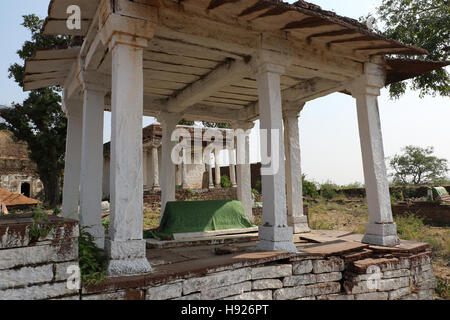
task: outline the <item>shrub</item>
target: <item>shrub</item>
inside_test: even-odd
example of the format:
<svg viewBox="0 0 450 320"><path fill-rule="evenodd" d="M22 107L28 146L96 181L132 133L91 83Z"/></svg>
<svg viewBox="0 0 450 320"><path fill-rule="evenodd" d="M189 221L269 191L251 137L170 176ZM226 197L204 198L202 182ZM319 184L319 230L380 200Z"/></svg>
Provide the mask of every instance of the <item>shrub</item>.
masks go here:
<svg viewBox="0 0 450 320"><path fill-rule="evenodd" d="M229 177L227 175L223 175L222 177L221 175L221 186L224 188L229 188L231 187L231 183Z"/></svg>
<svg viewBox="0 0 450 320"><path fill-rule="evenodd" d="M255 188L260 194L262 191L262 183L260 179L258 179L255 184Z"/></svg>
<svg viewBox="0 0 450 320"><path fill-rule="evenodd" d="M100 283L106 279L106 264L107 260L103 249L98 248L94 241L94 237L87 231L88 227L80 227L80 235L78 239L79 251L79 263L81 274L81 279L84 285L95 285Z"/></svg>
<svg viewBox="0 0 450 320"><path fill-rule="evenodd" d="M318 193L316 185L314 183L307 180L306 179L306 175L302 175L303 194L303 196L308 196L315 199L319 197L319 193Z"/></svg>
<svg viewBox="0 0 450 320"><path fill-rule="evenodd" d="M330 200L336 197L337 195L336 189L336 185L327 182L327 183L321 185L321 189L320 189L322 197L328 200Z"/></svg>

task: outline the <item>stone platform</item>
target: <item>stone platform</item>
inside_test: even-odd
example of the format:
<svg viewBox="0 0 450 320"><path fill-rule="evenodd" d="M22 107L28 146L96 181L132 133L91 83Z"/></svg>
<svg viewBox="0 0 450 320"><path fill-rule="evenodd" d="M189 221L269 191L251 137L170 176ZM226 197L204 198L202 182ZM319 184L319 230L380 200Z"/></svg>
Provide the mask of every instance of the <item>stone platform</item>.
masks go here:
<svg viewBox="0 0 450 320"><path fill-rule="evenodd" d="M295 235L294 240L299 251L296 255L283 252L255 252L257 241L256 234L221 236L187 242L177 241L147 241L147 256L154 271L146 275L112 278L97 286L82 289L82 299L151 299L212 300L221 299L294 300L386 300L409 299L433 299L435 283L431 262L431 252L428 244L403 241L395 248L376 247L361 243L362 235L341 231L313 231L307 234Z"/></svg>

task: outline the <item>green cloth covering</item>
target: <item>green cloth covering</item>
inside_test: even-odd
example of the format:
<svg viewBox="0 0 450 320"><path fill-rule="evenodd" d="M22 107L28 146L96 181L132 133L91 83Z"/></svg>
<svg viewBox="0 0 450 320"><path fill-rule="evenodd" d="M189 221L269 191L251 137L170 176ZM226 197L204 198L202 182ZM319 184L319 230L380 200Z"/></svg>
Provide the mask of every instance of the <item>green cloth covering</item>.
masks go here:
<svg viewBox="0 0 450 320"><path fill-rule="evenodd" d="M169 240L173 239L173 233L181 233L236 229L250 228L254 226L245 215L241 201L231 200L210 200L206 201L191 201L167 202L163 217L158 228L149 232L146 232L144 236L151 236L158 239Z"/></svg>
<svg viewBox="0 0 450 320"><path fill-rule="evenodd" d="M434 187L432 188L433 192L433 196L436 197L434 198L440 200L442 196L447 195L449 195L448 194L447 190L443 187Z"/></svg>

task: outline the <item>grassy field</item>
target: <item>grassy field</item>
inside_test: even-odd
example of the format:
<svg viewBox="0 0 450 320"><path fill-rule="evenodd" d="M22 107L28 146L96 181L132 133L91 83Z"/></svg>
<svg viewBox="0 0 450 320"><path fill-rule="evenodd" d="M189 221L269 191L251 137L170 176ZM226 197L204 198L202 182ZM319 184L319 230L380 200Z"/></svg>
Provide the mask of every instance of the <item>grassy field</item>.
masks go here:
<svg viewBox="0 0 450 320"><path fill-rule="evenodd" d="M442 227L425 224L423 220L411 215L409 216L394 218L398 229L398 234L401 239L422 242L426 242L431 245L433 253L433 268L436 276L437 284L436 294L441 298L450 299L450 227ZM340 203L321 200L309 203L309 224L312 229L339 230L346 230L363 234L365 231L365 225L368 220L368 214L367 205L363 201L347 203L343 198Z"/></svg>

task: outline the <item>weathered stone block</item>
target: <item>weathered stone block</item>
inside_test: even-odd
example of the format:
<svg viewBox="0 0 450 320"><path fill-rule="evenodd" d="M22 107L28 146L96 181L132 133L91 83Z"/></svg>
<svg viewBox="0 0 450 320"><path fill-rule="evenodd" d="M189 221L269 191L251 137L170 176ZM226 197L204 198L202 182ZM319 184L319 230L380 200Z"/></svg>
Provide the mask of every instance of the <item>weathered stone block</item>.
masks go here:
<svg viewBox="0 0 450 320"><path fill-rule="evenodd" d="M284 265L269 266L254 268L251 269L251 274L252 280L262 279L273 278L280 278L290 276L292 275L292 265L288 264L282 264Z"/></svg>
<svg viewBox="0 0 450 320"><path fill-rule="evenodd" d="M292 287L309 284L316 283L316 275L314 274L303 274L301 275L293 276L284 278L283 281L283 285L286 287Z"/></svg>
<svg viewBox="0 0 450 320"><path fill-rule="evenodd" d="M395 290L401 288L410 286L409 285L409 277L401 277L401 278L381 279L377 284L377 290L380 291L388 291Z"/></svg>
<svg viewBox="0 0 450 320"><path fill-rule="evenodd" d="M303 297L311 296L312 295L312 291L311 289L307 289L306 286L298 286L296 287L292 287L279 289L273 292L273 299L276 300L290 300L297 299Z"/></svg>
<svg viewBox="0 0 450 320"><path fill-rule="evenodd" d="M0 289L13 288L32 284L48 282L52 280L53 276L53 269L52 265L43 265L45 266L33 267L26 267L18 269L8 270L0 270Z"/></svg>
<svg viewBox="0 0 450 320"><path fill-rule="evenodd" d="M59 263L54 266L56 266L55 273L55 281L59 281L66 280L74 273L69 273L67 272L69 267L74 266L79 266L78 261L70 261L72 262Z"/></svg>
<svg viewBox="0 0 450 320"><path fill-rule="evenodd" d="M224 298L224 300L272 300L272 291L270 290L266 290L262 291L258 291L248 292L242 293L242 294Z"/></svg>
<svg viewBox="0 0 450 320"><path fill-rule="evenodd" d="M71 239L71 240L60 242L56 245L32 246L19 248L0 250L0 270L5 269L13 268L17 266L24 266L34 264L55 262L70 261L78 259L78 243L77 239Z"/></svg>
<svg viewBox="0 0 450 320"><path fill-rule="evenodd" d="M251 280L251 268L244 268L230 271L225 271L202 277L188 279L183 282L183 294L186 295L194 292L201 291L205 288L211 289L221 287Z"/></svg>
<svg viewBox="0 0 450 320"><path fill-rule="evenodd" d="M355 299L354 295L336 294L332 294L328 295L322 295L317 297L317 300L353 300Z"/></svg>
<svg viewBox="0 0 450 320"><path fill-rule="evenodd" d="M319 295L325 295L335 293L337 293L341 291L341 287L340 283L336 282L325 282L327 283L322 283L311 285L306 286L308 290L311 290L312 295L316 296Z"/></svg>
<svg viewBox="0 0 450 320"><path fill-rule="evenodd" d="M329 258L331 259L325 260L315 260L311 263L313 263L313 272L317 274L318 273L323 273L334 272L343 271L345 267L343 259L334 257Z"/></svg>
<svg viewBox="0 0 450 320"><path fill-rule="evenodd" d="M434 289L436 288L436 281L433 277L432 279L430 279L420 283L421 284L416 285L417 288L421 290Z"/></svg>
<svg viewBox="0 0 450 320"><path fill-rule="evenodd" d="M383 272L383 278L385 279L401 277L406 277L410 276L410 270L406 269L398 269L400 270L395 270L387 271Z"/></svg>
<svg viewBox="0 0 450 320"><path fill-rule="evenodd" d="M295 275L304 274L312 272L313 268L312 261L310 260L302 260L304 261L300 261L293 263L292 268L293 266L293 271L291 272Z"/></svg>
<svg viewBox="0 0 450 320"><path fill-rule="evenodd" d="M217 288L213 289L206 288L201 292L202 300L216 300L230 296L237 295L239 295L245 292L251 291L251 289L252 285L250 281L246 282L245 282Z"/></svg>
<svg viewBox="0 0 450 320"><path fill-rule="evenodd" d="M0 300L37 300L48 299L68 295L73 295L77 293L77 290L71 290L67 289L65 281L61 283L56 283L40 285L31 286L23 288L17 289L9 289L0 291Z"/></svg>
<svg viewBox="0 0 450 320"><path fill-rule="evenodd" d="M316 300L316 297L314 296L307 296L309 297L304 297L296 299L297 300Z"/></svg>
<svg viewBox="0 0 450 320"><path fill-rule="evenodd" d="M433 300L434 298L434 289L428 289L424 290L420 290L417 292L417 296L418 300Z"/></svg>
<svg viewBox="0 0 450 320"><path fill-rule="evenodd" d="M397 300L411 293L409 287L405 287L407 288L402 288L389 292L389 300Z"/></svg>
<svg viewBox="0 0 450 320"><path fill-rule="evenodd" d="M389 295L388 294L387 292L373 292L369 293L355 294L355 300L387 300Z"/></svg>
<svg viewBox="0 0 450 320"><path fill-rule="evenodd" d="M413 283L411 284L418 284L425 281L429 279L433 279L434 278L434 274L432 269L428 270L423 272L417 273L412 276L411 277Z"/></svg>
<svg viewBox="0 0 450 320"><path fill-rule="evenodd" d="M124 300L125 298L125 290L120 290L120 291L108 293L104 293L88 295L84 295L82 296L82 300Z"/></svg>
<svg viewBox="0 0 450 320"><path fill-rule="evenodd" d="M325 273L317 274L316 277L316 282L320 283L321 282L329 282L338 281L342 279L342 273L340 272L333 272L329 273Z"/></svg>
<svg viewBox="0 0 450 320"><path fill-rule="evenodd" d="M146 300L166 300L180 297L182 294L183 287L182 283L176 283L172 284L164 285L156 287L151 287L147 289L146 298Z"/></svg>
<svg viewBox="0 0 450 320"><path fill-rule="evenodd" d="M253 281L252 286L252 290L260 290L275 289L279 289L283 287L283 283L281 280L275 279L262 279L264 280L259 280Z"/></svg>
<svg viewBox="0 0 450 320"><path fill-rule="evenodd" d="M356 282L344 281L344 284L343 284L345 292L348 294L357 294L364 293L373 292L377 291L377 284L378 278L377 280L369 281L362 281Z"/></svg>
<svg viewBox="0 0 450 320"><path fill-rule="evenodd" d="M431 264L432 262L432 255L430 252L426 252L424 253L423 253L410 257L409 262L410 260L410 266L413 267L419 266L425 264Z"/></svg>
<svg viewBox="0 0 450 320"><path fill-rule="evenodd" d="M192 294L183 296L173 299L174 300L201 300L201 293L196 293Z"/></svg>

